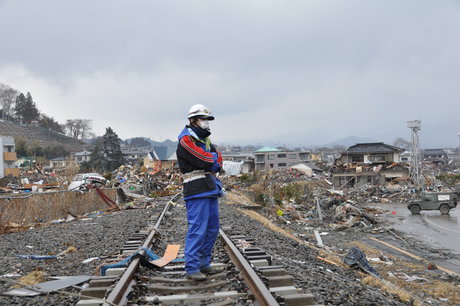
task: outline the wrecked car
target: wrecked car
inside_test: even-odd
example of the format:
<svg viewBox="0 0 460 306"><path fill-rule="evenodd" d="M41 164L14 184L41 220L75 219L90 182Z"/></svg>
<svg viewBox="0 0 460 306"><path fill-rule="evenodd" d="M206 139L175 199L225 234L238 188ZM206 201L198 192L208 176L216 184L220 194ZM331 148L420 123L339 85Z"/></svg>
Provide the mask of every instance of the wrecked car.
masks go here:
<svg viewBox="0 0 460 306"><path fill-rule="evenodd" d="M407 207L413 215L419 214L421 210L439 210L443 214L449 214L450 210L457 206L457 194L453 193L423 193L421 199L414 200L409 203Z"/></svg>
<svg viewBox="0 0 460 306"><path fill-rule="evenodd" d="M101 175L97 173L80 173L82 174L77 174L70 183L67 189L68 191L86 189L86 185L91 185L95 187L100 187L106 184L106 179Z"/></svg>

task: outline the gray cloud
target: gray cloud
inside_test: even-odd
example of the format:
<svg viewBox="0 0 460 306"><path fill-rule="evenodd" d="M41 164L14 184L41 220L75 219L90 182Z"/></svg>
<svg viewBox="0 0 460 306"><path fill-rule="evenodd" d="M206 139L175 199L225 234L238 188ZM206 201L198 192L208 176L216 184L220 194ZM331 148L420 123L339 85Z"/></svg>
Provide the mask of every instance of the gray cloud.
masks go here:
<svg viewBox="0 0 460 306"><path fill-rule="evenodd" d="M219 119L212 123L216 142L286 143L296 145L320 145L351 135L391 142L397 137L409 137L406 120L422 119L421 143L428 147L457 145L459 102L460 41L457 31L460 26L460 8L457 1L432 2L428 1L288 1L203 1L199 2L181 1L0 1L0 33L4 43L0 51L0 81L23 91L30 91L42 111L61 121L77 117L94 119L96 133L103 133L106 126L111 126L123 138L138 136L173 138L185 122L185 114L192 103L208 104Z"/></svg>

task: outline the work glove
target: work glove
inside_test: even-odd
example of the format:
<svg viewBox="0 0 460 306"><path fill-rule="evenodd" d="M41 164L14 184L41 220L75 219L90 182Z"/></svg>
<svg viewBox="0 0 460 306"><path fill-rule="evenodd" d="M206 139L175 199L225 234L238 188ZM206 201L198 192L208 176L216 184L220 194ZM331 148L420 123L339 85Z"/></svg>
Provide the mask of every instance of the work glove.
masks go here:
<svg viewBox="0 0 460 306"><path fill-rule="evenodd" d="M210 169L210 172L215 173L219 172L221 168L219 164L216 162L215 162Z"/></svg>
<svg viewBox="0 0 460 306"><path fill-rule="evenodd" d="M212 153L214 163L217 163L218 157L218 153L214 152L211 152L211 155Z"/></svg>

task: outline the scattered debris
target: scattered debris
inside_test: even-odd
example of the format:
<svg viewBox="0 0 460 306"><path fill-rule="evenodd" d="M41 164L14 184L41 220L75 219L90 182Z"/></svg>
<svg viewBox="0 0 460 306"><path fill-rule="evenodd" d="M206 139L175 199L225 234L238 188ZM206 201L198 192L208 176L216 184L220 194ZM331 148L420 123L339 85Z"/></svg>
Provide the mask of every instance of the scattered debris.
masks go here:
<svg viewBox="0 0 460 306"><path fill-rule="evenodd" d="M90 257L92 258L88 258L82 261L83 264L91 263L92 262L100 259L100 257Z"/></svg>
<svg viewBox="0 0 460 306"><path fill-rule="evenodd" d="M407 282L427 283L429 282L428 279L422 277L414 276L410 276L405 273L401 272L388 272L388 275L391 277L397 277L406 281Z"/></svg>
<svg viewBox="0 0 460 306"><path fill-rule="evenodd" d="M16 257L24 259L44 260L55 259L57 259L57 256L53 255L16 255Z"/></svg>
<svg viewBox="0 0 460 306"><path fill-rule="evenodd" d="M317 241L317 246L321 248L325 247L324 246L323 242L322 241L321 237L318 230L314 230L314 234Z"/></svg>
<svg viewBox="0 0 460 306"><path fill-rule="evenodd" d="M57 291L67 287L73 286L87 281L93 277L89 276L66 276L62 277L57 277L60 279L46 282L23 283L29 285L34 285L32 286L28 286L24 288L14 289L1 293L2 295L13 296L34 296L51 292Z"/></svg>
<svg viewBox="0 0 460 306"><path fill-rule="evenodd" d="M18 280L18 283L24 285L32 285L37 284L44 281L47 274L44 271L40 270L35 270L30 273L29 274L22 277ZM17 288L20 286L18 285L14 286Z"/></svg>
<svg viewBox="0 0 460 306"><path fill-rule="evenodd" d="M370 265L366 258L365 254L357 247L352 247L347 255L343 258L343 262L348 265L354 267L358 267L362 269L364 271L375 276L379 277L379 275L375 269Z"/></svg>

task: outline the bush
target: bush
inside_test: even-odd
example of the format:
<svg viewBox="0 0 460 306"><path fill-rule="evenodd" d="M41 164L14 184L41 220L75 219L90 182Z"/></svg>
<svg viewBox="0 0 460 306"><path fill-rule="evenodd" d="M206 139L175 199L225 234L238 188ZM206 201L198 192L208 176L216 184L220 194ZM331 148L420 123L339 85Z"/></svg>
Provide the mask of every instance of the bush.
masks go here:
<svg viewBox="0 0 460 306"><path fill-rule="evenodd" d="M297 183L290 183L277 188L275 188L275 199L277 202L281 202L283 200L288 200L292 199L297 203L301 202L306 190L305 186L302 185Z"/></svg>
<svg viewBox="0 0 460 306"><path fill-rule="evenodd" d="M241 182L246 183L255 183L256 179L254 175L245 173L246 174L242 174L239 179L240 179Z"/></svg>

